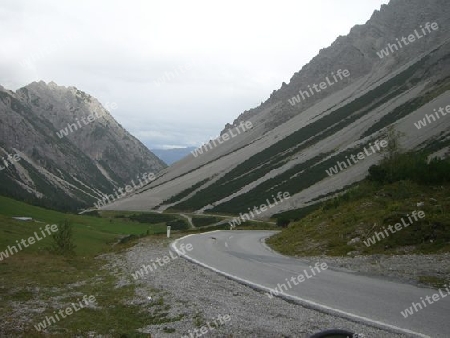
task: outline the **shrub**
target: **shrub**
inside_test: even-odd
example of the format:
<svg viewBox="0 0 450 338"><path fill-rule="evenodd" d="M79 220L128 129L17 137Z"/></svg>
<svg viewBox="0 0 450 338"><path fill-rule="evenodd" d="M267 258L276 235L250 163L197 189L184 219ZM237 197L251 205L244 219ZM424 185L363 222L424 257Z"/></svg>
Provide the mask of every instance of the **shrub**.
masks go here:
<svg viewBox="0 0 450 338"><path fill-rule="evenodd" d="M177 219L166 223L167 226L171 226L171 230L185 230L189 229L189 225L183 220L179 219Z"/></svg>
<svg viewBox="0 0 450 338"><path fill-rule="evenodd" d="M285 228L289 225L290 221L288 218L282 217L277 219L277 226L284 228Z"/></svg>
<svg viewBox="0 0 450 338"><path fill-rule="evenodd" d="M148 213L145 213L141 214L134 214L129 216L128 218L133 221L135 221L141 223L155 224L167 222L175 220L175 216L171 215L164 214Z"/></svg>
<svg viewBox="0 0 450 338"><path fill-rule="evenodd" d="M371 165L368 171L369 173L369 180L377 182L386 182L387 180L387 173L386 169L385 169L379 165Z"/></svg>
<svg viewBox="0 0 450 338"><path fill-rule="evenodd" d="M73 228L70 222L66 219L63 224L58 226L58 231L52 235L53 242L51 247L51 251L59 255L71 256L75 255L75 250L76 246L73 241Z"/></svg>
<svg viewBox="0 0 450 338"><path fill-rule="evenodd" d="M215 217L193 217L192 220L195 227L203 227L208 226L221 221L221 218Z"/></svg>
<svg viewBox="0 0 450 338"><path fill-rule="evenodd" d="M450 169L450 161L435 158L428 162L426 155L419 153L406 153L404 154L400 154L394 157L385 159L378 165L374 165L369 168L369 180L381 183L391 183L404 180L408 180L420 184L441 184L450 181L450 177L448 173Z"/></svg>

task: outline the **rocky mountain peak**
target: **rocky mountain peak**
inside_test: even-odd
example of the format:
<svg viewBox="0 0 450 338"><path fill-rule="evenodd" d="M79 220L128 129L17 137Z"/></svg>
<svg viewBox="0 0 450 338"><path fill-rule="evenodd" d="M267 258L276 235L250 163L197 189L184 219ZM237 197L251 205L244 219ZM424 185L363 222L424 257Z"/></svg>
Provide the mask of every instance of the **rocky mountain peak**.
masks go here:
<svg viewBox="0 0 450 338"><path fill-rule="evenodd" d="M150 172L155 174L167 166L147 149L144 145L121 126L97 99L73 86L69 87L60 86L53 82L38 81L32 83L13 92L2 88L0 92L0 117L1 121L0 146L0 153L16 152L23 154L22 160L8 170L3 177L8 183L3 186L2 192L7 195L18 196L31 199L47 206L57 203L62 204L61 208L85 207L91 206L98 197L112 192L114 188L128 184L135 177Z"/></svg>

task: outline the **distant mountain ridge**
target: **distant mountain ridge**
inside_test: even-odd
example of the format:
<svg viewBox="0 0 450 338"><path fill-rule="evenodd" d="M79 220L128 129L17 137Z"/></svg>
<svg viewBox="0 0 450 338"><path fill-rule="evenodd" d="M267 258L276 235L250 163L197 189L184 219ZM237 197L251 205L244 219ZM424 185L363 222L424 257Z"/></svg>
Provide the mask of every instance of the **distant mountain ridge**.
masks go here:
<svg viewBox="0 0 450 338"><path fill-rule="evenodd" d="M192 151L196 149L195 147L185 147L183 148L159 149L151 149L151 151L167 164L171 165L176 162L189 155Z"/></svg>
<svg viewBox="0 0 450 338"><path fill-rule="evenodd" d="M29 202L62 210L75 210L92 206L95 201L104 194L110 193L117 187L127 185L134 178L150 172L157 173L167 166L139 141L125 130L95 98L74 87L65 87L41 81L32 83L14 92L0 86L0 157L19 153L21 159L0 172L0 194L14 197Z"/></svg>

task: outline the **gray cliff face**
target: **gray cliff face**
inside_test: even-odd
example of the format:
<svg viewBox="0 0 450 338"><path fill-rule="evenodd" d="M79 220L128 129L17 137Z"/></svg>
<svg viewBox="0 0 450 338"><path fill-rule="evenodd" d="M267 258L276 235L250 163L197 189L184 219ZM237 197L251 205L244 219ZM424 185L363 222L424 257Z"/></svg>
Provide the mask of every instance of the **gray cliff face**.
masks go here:
<svg viewBox="0 0 450 338"><path fill-rule="evenodd" d="M450 18L450 7L446 0L391 0L389 4L383 5L380 10L375 11L370 19L363 25L355 25L347 36L339 36L332 45L324 49L299 71L293 75L288 84L283 83L280 89L274 90L270 97L258 107L244 112L234 121L233 126L260 114L270 106L272 111L265 121L265 127L263 133L287 121L327 97L368 74L372 74L374 79L378 79L382 75L386 75L413 60L423 53L427 53L432 48L442 43L449 38L448 25ZM300 89L305 90L308 86L317 83L339 69L348 69L352 75L345 81L341 81L320 93L316 93L304 102L291 106L287 100L299 93ZM400 39L404 36L408 36L427 22L437 22L440 28L423 38L419 39L389 56L382 59L376 53L386 47L388 43L395 43L397 38ZM360 89L366 88L373 83L370 79ZM228 124L223 132L229 128Z"/></svg>
<svg viewBox="0 0 450 338"><path fill-rule="evenodd" d="M221 135L243 122L250 121L254 127L246 132L199 156L188 156L165 170L158 180L135 194L110 205L106 209L121 210L163 210L171 208L176 210L235 214L252 209L277 192L289 192L291 197L288 201L272 208L260 217L265 218L278 213L311 205L365 178L369 167L382 159L382 152L375 153L354 164L333 173L329 169L373 143L385 139L389 127L403 134L400 143L404 150L422 150L433 156L448 156L450 144L450 118L444 116L420 129L417 125L427 114L450 105L450 32L447 28L450 24L450 7L446 0L392 0L374 13L366 24L353 27L348 35L338 37L332 45L322 50L286 83L258 107L245 111L232 123L227 124ZM317 85L339 70L349 70L350 75L296 103L291 99L310 86ZM397 39L407 38L417 30L421 37L386 54L380 54L388 45L397 43ZM424 35L421 27L435 22L439 26Z"/></svg>
<svg viewBox="0 0 450 338"><path fill-rule="evenodd" d="M0 88L0 157L10 154L20 154L22 159L0 172L0 179L2 183L1 193L49 206L66 209L89 206L104 193L111 193L116 187L122 187L143 174L152 172L156 174L166 166L139 141L125 130L96 99L74 87L67 88L51 83L47 84L41 81L32 83L14 92ZM70 130L67 124L75 124ZM67 135L61 134L60 130L65 130Z"/></svg>

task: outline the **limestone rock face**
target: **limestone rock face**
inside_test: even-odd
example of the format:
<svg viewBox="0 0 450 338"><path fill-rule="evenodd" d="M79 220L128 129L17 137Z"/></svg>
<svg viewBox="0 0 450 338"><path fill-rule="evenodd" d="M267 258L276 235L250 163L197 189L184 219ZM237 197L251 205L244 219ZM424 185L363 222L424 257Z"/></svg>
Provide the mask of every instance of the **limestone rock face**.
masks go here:
<svg viewBox="0 0 450 338"><path fill-rule="evenodd" d="M227 124L221 134L242 122L251 121L253 128L212 149L186 157L164 170L158 181L129 197L111 204L106 208L118 210L176 209L189 211L237 214L258 208L279 193L290 192L291 198L272 207L257 218L265 218L284 211L306 207L345 189L366 176L370 167L382 158L381 152L374 153L355 164L351 163L341 170L330 171L337 164L358 153L373 142L385 139L387 127L392 127L404 135L400 143L404 150L423 149L435 156L449 155L450 117L444 116L424 127L417 128L417 122L437 109L450 105L450 30L445 28L450 25L450 7L447 0L392 0L377 10L365 24L353 27L347 36L340 36L328 47L321 50L309 63L305 65L258 107L245 111L232 122ZM302 99L292 100L302 91L326 81L327 76L334 82ZM386 51L388 44L395 44L412 35L420 36L413 42ZM332 76L347 69L349 76L335 82ZM422 32L432 23L436 23L439 29Z"/></svg>
<svg viewBox="0 0 450 338"><path fill-rule="evenodd" d="M67 88L51 82L47 84L43 81L32 83L14 92L0 88L0 157L19 154L21 159L0 172L0 193L15 197L47 206L70 210L91 206L101 194L110 193L116 188L124 186L144 173L156 173L167 166L139 141L125 130L95 98L74 87Z"/></svg>
<svg viewBox="0 0 450 338"><path fill-rule="evenodd" d="M260 116L269 107L276 103L276 107L271 109L272 113L264 119L265 127L263 133L285 122L323 99L364 76L372 74L373 78L362 85L362 89L366 88L372 84L374 80L386 75L411 61L447 40L450 33L444 28L450 23L450 7L445 0L432 0L428 1L414 0L391 0L388 5L382 5L381 9L374 12L371 18L363 25L355 25L347 36L339 36L332 45L324 49L299 71L294 74L287 85L283 83L280 89L274 91L268 99L258 107L244 112L232 123L236 125L255 116ZM348 79L329 87L321 93L316 93L302 103L291 106L287 100L299 94L299 90L306 90L308 85L317 84L338 69L348 69L351 75ZM393 53L388 57L380 58L377 53L390 43L395 44L397 39L407 37L416 30L422 35L420 27L428 23L435 22L439 25L438 29Z"/></svg>

